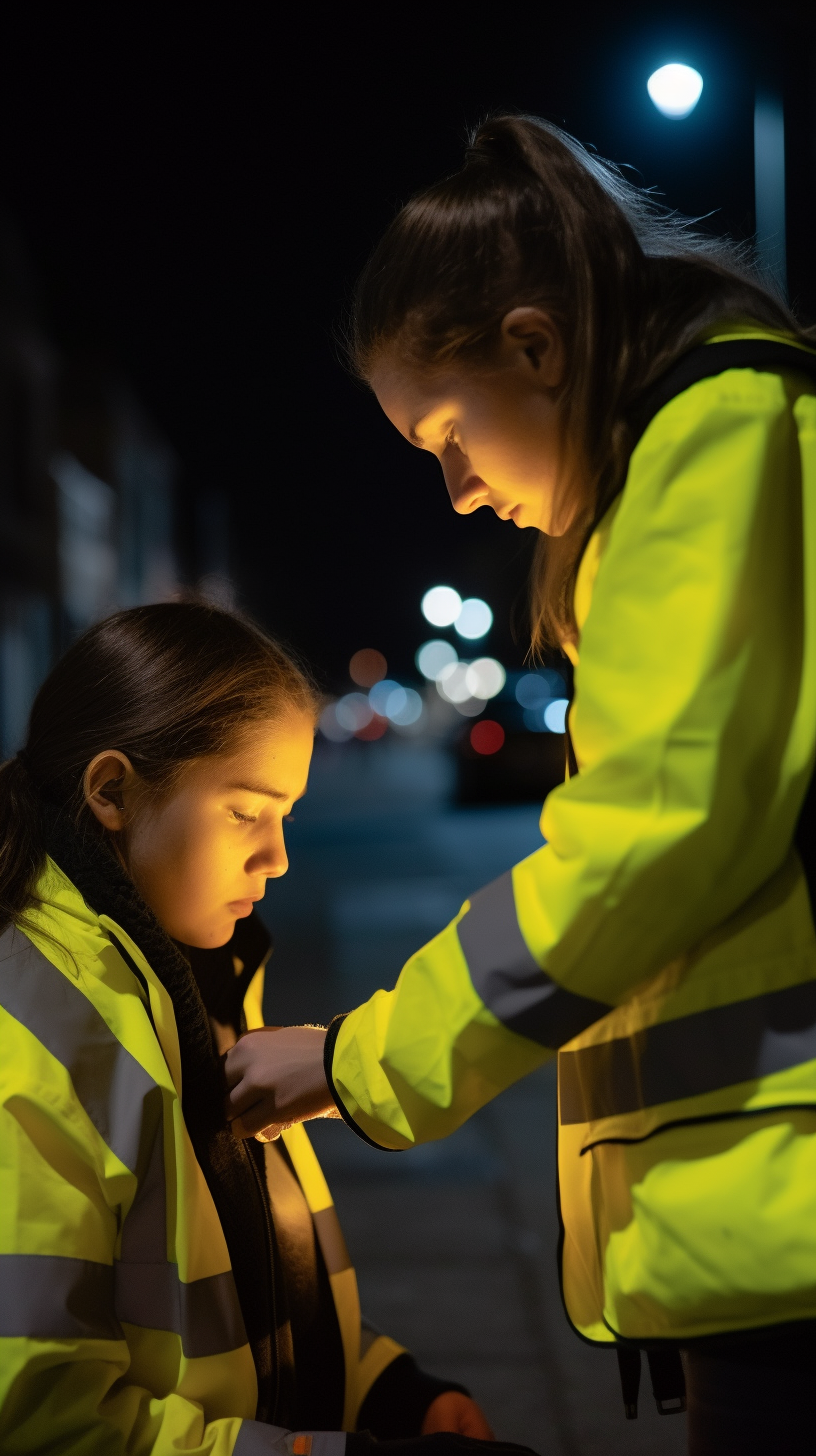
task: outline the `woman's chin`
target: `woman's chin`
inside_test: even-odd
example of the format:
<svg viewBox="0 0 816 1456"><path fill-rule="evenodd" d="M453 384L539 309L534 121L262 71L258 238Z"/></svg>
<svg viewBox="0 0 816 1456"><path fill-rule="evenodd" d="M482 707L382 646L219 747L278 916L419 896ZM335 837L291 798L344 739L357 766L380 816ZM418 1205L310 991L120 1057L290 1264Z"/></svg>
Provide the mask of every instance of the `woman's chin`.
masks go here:
<svg viewBox="0 0 816 1456"><path fill-rule="evenodd" d="M183 943L197 949L214 949L222 947L230 941L233 935L235 927L235 917L226 922L220 922L217 926L197 928L185 937L174 937L183 939Z"/></svg>

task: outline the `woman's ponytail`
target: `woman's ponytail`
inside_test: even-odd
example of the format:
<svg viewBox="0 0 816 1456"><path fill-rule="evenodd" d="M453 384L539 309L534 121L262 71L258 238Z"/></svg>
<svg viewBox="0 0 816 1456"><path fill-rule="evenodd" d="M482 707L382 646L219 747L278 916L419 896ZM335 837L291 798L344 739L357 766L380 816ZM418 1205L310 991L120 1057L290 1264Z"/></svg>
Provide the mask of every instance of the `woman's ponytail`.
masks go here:
<svg viewBox="0 0 816 1456"><path fill-rule="evenodd" d="M562 332L568 365L559 399L562 422L561 499L570 505L575 526L564 537L540 540L533 575L532 643L535 650L558 645L575 636L572 587L587 530L623 483L631 445L627 414L643 390L712 325L737 318L807 339L782 301L767 290L744 248L697 232L691 222L660 205L651 191L633 185L620 170L547 121L518 115L491 116L471 135L460 170L412 198L394 218L359 277L347 330L348 358L355 373L369 382L379 359L390 351L400 364L423 371L458 366L477 368L494 357L503 318L517 306L536 306L549 313Z"/></svg>
<svg viewBox="0 0 816 1456"><path fill-rule="evenodd" d="M32 781L25 753L21 753L0 766L0 931L21 917L31 901L32 890L45 858L45 849L40 800Z"/></svg>

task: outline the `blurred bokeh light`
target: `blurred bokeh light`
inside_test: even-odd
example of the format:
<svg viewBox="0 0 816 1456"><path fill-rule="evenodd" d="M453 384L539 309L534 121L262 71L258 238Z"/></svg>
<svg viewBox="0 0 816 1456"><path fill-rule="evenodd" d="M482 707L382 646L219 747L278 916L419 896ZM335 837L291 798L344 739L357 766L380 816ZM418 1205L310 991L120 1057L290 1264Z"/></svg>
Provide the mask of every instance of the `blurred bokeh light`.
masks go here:
<svg viewBox="0 0 816 1456"><path fill-rule="evenodd" d="M374 714L369 722L356 731L354 736L358 739L364 741L374 741L379 739L386 733L388 726L387 721L382 717Z"/></svg>
<svg viewBox="0 0 816 1456"><path fill-rule="evenodd" d="M448 665L439 672L436 682L437 690L441 697L447 701L456 705L460 704L473 696L467 682L468 665L457 661Z"/></svg>
<svg viewBox="0 0 816 1456"><path fill-rule="evenodd" d="M500 662L490 657L475 659L467 668L465 675L465 681L471 695L476 699L489 700L502 691L506 680L505 670Z"/></svg>
<svg viewBox="0 0 816 1456"><path fill-rule="evenodd" d="M462 602L460 611L454 622L456 633L467 640L476 640L486 635L489 631L493 622L493 614L487 603L479 598L468 598Z"/></svg>
<svg viewBox="0 0 816 1456"><path fill-rule="evenodd" d="M388 708L389 701L398 694L404 695L404 690L399 683L391 679L385 678L373 686L368 696L368 700L373 711L381 716L389 717Z"/></svg>
<svg viewBox="0 0 816 1456"><path fill-rule="evenodd" d="M352 734L358 733L362 729L368 726L373 716L374 712L367 696L361 693L349 693L340 698L336 705L336 718L340 726Z"/></svg>
<svg viewBox="0 0 816 1456"><path fill-rule="evenodd" d="M423 705L421 695L413 689L400 687L397 691L391 694L386 705L386 715L391 723L398 727L410 727L419 722L423 712Z"/></svg>
<svg viewBox="0 0 816 1456"><path fill-rule="evenodd" d="M501 725L493 720L485 719L475 724L470 731L470 744L476 753L487 756L498 752L502 747L505 741L505 732Z"/></svg>
<svg viewBox="0 0 816 1456"><path fill-rule="evenodd" d="M568 700L564 698L552 700L546 708L543 715L546 728L553 733L564 734L566 726L566 715L569 705Z"/></svg>
<svg viewBox="0 0 816 1456"><path fill-rule="evenodd" d="M370 688L386 676L387 668L387 662L382 653L372 648L364 648L354 653L349 664L349 673L351 680L361 687Z"/></svg>
<svg viewBox="0 0 816 1456"><path fill-rule="evenodd" d="M416 666L420 672L427 680L435 682L442 670L457 661L457 653L455 648L448 642L441 639L434 639L423 644L418 650L415 657Z"/></svg>
<svg viewBox="0 0 816 1456"><path fill-rule="evenodd" d="M431 625L439 627L451 626L458 618L462 608L462 600L458 592L447 586L439 585L428 590L422 598L421 607L422 614Z"/></svg>
<svg viewBox="0 0 816 1456"><path fill-rule="evenodd" d="M337 717L337 706L336 702L330 702L323 710L320 716L319 723L320 732L331 743L345 743L353 736L353 732L340 724Z"/></svg>

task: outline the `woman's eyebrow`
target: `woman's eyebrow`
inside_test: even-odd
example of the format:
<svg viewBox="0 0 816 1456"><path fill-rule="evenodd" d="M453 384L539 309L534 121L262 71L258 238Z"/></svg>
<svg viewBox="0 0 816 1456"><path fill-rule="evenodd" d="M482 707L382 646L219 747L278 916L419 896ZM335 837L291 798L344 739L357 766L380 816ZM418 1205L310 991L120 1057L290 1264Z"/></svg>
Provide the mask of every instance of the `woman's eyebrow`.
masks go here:
<svg viewBox="0 0 816 1456"><path fill-rule="evenodd" d="M286 793L269 788L263 785L244 782L232 783L227 786L227 791L243 791L268 797L276 800L285 801L290 797Z"/></svg>

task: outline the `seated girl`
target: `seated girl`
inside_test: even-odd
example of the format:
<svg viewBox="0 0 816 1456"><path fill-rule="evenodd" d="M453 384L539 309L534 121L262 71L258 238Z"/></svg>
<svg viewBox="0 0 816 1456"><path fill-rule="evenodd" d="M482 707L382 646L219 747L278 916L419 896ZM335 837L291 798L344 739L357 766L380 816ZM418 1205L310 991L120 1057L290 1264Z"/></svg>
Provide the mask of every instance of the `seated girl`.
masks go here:
<svg viewBox="0 0 816 1456"><path fill-rule="evenodd" d="M27 748L0 770L0 1447L9 1452L199 1453L352 1456L377 1439L421 1437L423 1447L475 1447L491 1434L478 1407L459 1386L423 1375L401 1346L361 1324L355 1278L324 1178L302 1126L269 1143L236 1139L225 1118L221 1054L243 1030L261 1025L262 982L269 941L253 910L267 882L287 871L282 823L307 786L317 699L306 677L277 645L252 625L202 604L164 604L124 611L86 632L51 673L34 703Z"/></svg>

